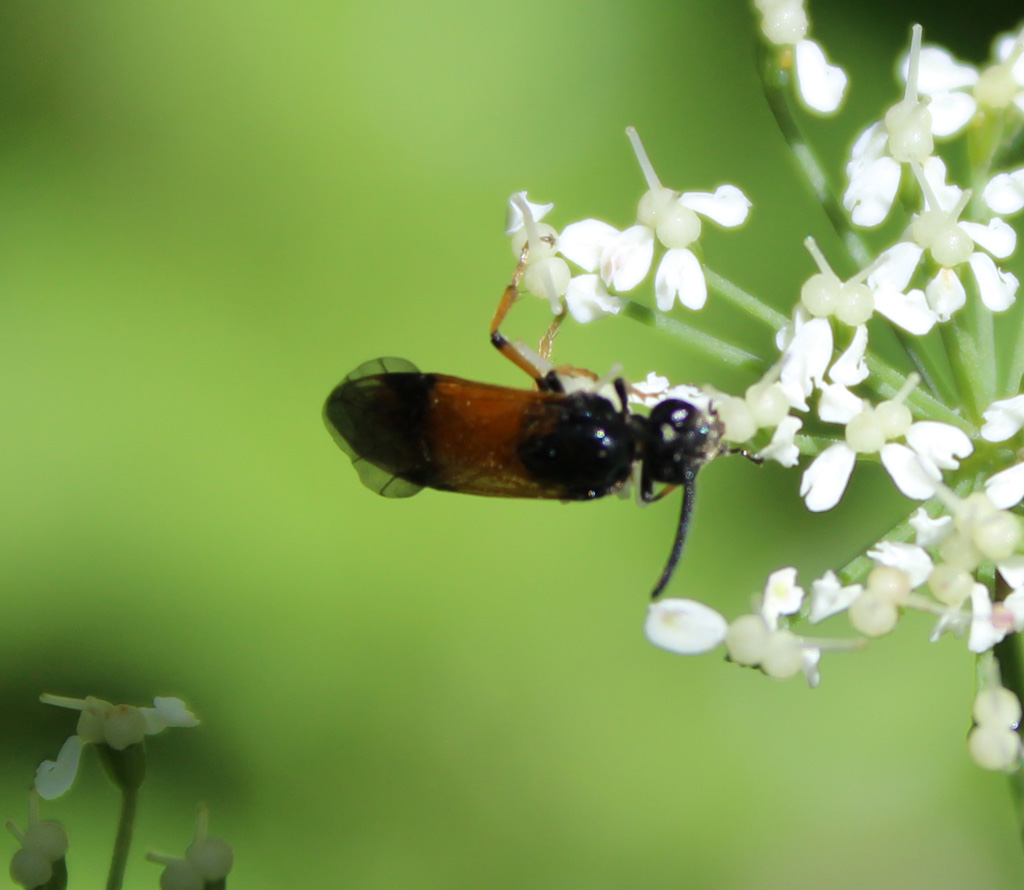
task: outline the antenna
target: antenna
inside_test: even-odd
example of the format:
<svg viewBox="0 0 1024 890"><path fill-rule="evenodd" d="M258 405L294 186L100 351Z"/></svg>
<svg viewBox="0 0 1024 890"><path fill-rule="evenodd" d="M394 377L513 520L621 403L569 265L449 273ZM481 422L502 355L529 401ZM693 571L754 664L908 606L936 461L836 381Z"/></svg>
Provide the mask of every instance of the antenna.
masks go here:
<svg viewBox="0 0 1024 890"><path fill-rule="evenodd" d="M695 499L695 488L696 468L690 467L684 472L683 489L683 500L680 519L675 539L665 567L659 580L652 591L651 598L656 599L662 592L669 582L679 561L682 554Z"/></svg>

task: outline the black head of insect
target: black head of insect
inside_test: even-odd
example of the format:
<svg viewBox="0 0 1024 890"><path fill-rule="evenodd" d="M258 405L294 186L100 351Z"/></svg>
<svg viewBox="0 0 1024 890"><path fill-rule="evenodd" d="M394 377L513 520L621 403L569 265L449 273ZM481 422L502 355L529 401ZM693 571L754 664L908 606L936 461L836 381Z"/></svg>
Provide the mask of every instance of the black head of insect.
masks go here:
<svg viewBox="0 0 1024 890"><path fill-rule="evenodd" d="M682 554L695 498L695 479L697 470L714 457L726 451L722 444L723 426L713 410L703 410L683 400L666 399L655 406L647 418L637 418L641 427L642 464L640 490L642 500L651 501L662 495L654 495L653 487L656 482L672 487L683 486L683 498L680 519L672 548L664 570L652 593L652 598L656 598L669 582Z"/></svg>

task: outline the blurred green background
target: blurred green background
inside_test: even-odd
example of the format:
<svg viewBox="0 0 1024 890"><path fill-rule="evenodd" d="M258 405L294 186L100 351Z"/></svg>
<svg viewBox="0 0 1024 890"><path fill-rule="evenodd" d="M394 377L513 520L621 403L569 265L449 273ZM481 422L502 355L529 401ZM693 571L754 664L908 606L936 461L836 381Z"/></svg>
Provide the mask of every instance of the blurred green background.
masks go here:
<svg viewBox="0 0 1024 890"><path fill-rule="evenodd" d="M410 501L390 502L366 491L319 421L325 394L358 363L383 354L407 357L425 369L518 386L526 379L490 348L485 327L515 262L502 234L506 196L517 189L556 203L556 226L593 214L625 227L644 186L622 129L636 125L664 182L688 190L735 182L756 202L750 225L738 233L709 232L705 251L715 267L785 309L811 267L799 242L809 232L833 246L825 220L800 185L760 95L745 6L721 1L562 3L211 3L7 3L0 7L0 389L2 401L0 692L0 812L21 822L33 768L73 731L74 714L37 704L40 691L147 704L155 693L183 696L204 725L155 737L128 886L156 887L158 868L140 860L145 849L183 852L200 799L212 807L211 831L236 847L234 886L400 888L710 888L1009 887L1024 877L1005 780L975 769L966 753L973 664L961 641L926 642L930 622L912 617L863 654L826 657L819 690L727 666L718 655L683 660L650 647L641 632L649 588L664 564L679 501L641 510L615 499L586 505L504 502L426 492ZM744 611L770 570L793 563L806 583L870 543L906 506L879 475L861 470L839 510L811 518L797 499L798 473L723 459L703 472L694 533L671 593L709 600L730 617ZM968 58L985 50L989 23L944 20L934 6L849 4L820 9L818 34L854 78L847 114L812 129L835 164L852 135L897 95L890 71L915 17ZM634 378L652 371L737 389L751 381L726 375L629 320L565 330L556 357L602 371L618 360ZM73 887L103 875L115 818L115 799L89 756L75 790L43 812L68 824ZM507 331L532 341L548 322L545 306L534 300L514 312ZM712 305L707 325L726 331L735 321Z"/></svg>

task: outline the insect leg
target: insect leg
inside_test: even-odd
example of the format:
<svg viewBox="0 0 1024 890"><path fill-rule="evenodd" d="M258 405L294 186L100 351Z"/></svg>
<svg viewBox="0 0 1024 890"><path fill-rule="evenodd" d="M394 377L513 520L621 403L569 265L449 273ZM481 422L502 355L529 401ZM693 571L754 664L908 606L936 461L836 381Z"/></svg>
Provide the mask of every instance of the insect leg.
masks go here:
<svg viewBox="0 0 1024 890"><path fill-rule="evenodd" d="M509 284L504 291L490 325L490 337L492 345L507 358L533 378L542 389L543 381L548 369L541 368L529 357L525 355L500 332L500 327L511 308L518 299L520 295L518 286L525 271L528 246L521 253L519 261Z"/></svg>
<svg viewBox="0 0 1024 890"><path fill-rule="evenodd" d="M567 315L567 308L563 307L562 311L554 317L547 331L542 338L539 345L538 350L540 357L546 360L550 360L553 347L553 342L558 333L562 323Z"/></svg>

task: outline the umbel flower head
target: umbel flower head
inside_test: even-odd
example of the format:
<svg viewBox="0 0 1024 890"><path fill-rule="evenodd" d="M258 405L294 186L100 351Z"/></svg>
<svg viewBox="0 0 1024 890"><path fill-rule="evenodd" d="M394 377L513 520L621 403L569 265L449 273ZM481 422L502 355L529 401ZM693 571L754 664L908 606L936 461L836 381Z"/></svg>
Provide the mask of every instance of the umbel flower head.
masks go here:
<svg viewBox="0 0 1024 890"><path fill-rule="evenodd" d="M834 227L845 254L827 257L811 237L805 242L816 267L782 313L720 274L699 239L705 220L730 229L746 222L752 203L738 185L721 184L708 191L670 190L661 184L634 129L627 131L647 183L635 218L619 225L591 217L556 228L547 223L554 205L530 204L522 192L512 198L512 246L518 257L528 245L524 289L548 300L558 324L566 315L583 324L618 314L659 328L723 364L750 374L742 394L709 383L699 388L672 382L664 370L647 370L627 388L631 403L651 408L664 398L684 398L716 416L724 432L722 453L741 450L798 471L793 483L811 513L843 509L843 497L864 464L880 466L907 504L904 518L869 542L847 541L854 559L809 579L791 565L771 572L749 611L728 608L734 596L722 591L713 604L670 595L651 604L644 629L653 645L679 655L724 654L728 661L780 680L799 675L815 687L828 653L863 651L870 640L895 632L908 610L933 616L929 638L958 637L979 660L979 685L968 749L979 765L1008 772L1021 766L1019 689L1007 686L1014 674L1000 671L1001 651L1024 630L1024 396L1024 338L999 333L1024 327L1015 303L1019 280L1009 268L1018 244L1012 217L1024 210L1024 169L1013 163L1014 134L1024 129L1024 31L998 37L988 64L968 66L912 28L909 51L897 66L903 82L877 104L887 109L853 140L842 195L830 192L831 175L799 134L798 115L834 113L852 85L814 40L802 0L754 0L764 41L762 78L772 110ZM698 329L699 312L716 299L764 327L764 347L759 354ZM876 347L878 338L903 347L901 360L884 359ZM836 636L808 635L806 626L841 623ZM900 216L896 236L879 234L881 222Z"/></svg>
<svg viewBox="0 0 1024 890"><path fill-rule="evenodd" d="M39 796L34 790L29 793L29 813L27 830L23 832L11 819L6 824L8 831L18 840L19 848L13 855L9 871L12 881L25 888L45 888L49 890L63 890L67 885L67 872L65 858L69 845L67 833L59 822L39 819Z"/></svg>
<svg viewBox="0 0 1024 890"><path fill-rule="evenodd" d="M124 787L138 787L144 775L145 761L141 751L144 736L158 733L171 726L189 727L198 725L198 719L187 710L180 699L169 697L156 697L153 708L139 708L128 705L115 705L97 698L78 699L45 694L40 699L45 703L80 711L77 732L65 741L55 761L44 760L37 770L35 787L42 799L54 799L69 789L76 775L83 747L92 742L104 755L104 764L117 785Z"/></svg>
<svg viewBox="0 0 1024 890"><path fill-rule="evenodd" d="M159 882L162 890L204 890L226 886L226 878L233 866L234 858L233 849L227 842L208 835L209 809L202 804L198 811L193 839L182 858L172 857L153 852L147 853L146 857L149 861L165 866Z"/></svg>

